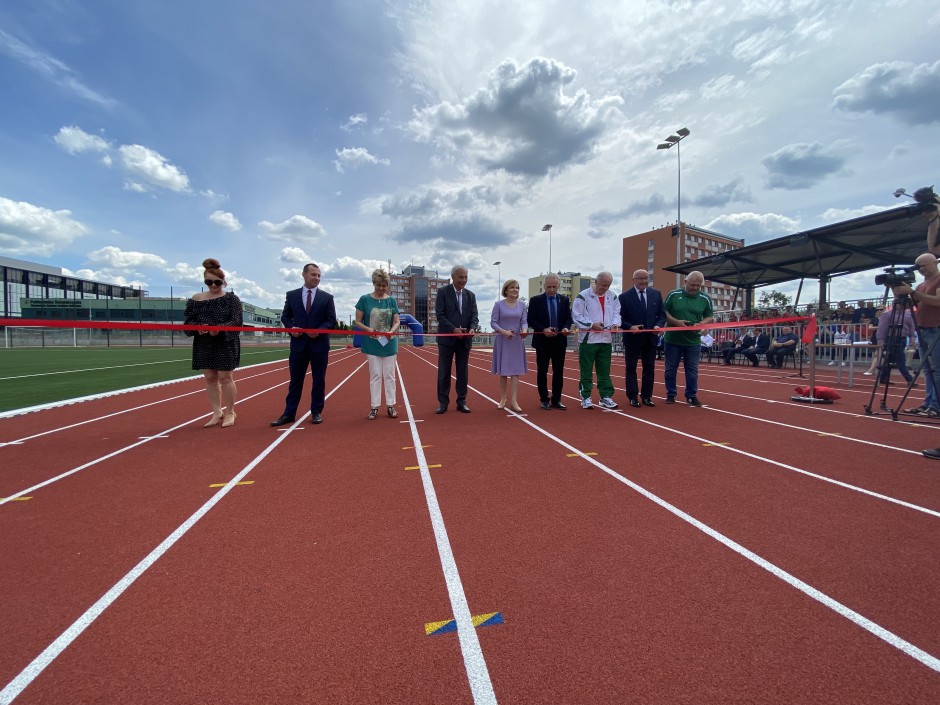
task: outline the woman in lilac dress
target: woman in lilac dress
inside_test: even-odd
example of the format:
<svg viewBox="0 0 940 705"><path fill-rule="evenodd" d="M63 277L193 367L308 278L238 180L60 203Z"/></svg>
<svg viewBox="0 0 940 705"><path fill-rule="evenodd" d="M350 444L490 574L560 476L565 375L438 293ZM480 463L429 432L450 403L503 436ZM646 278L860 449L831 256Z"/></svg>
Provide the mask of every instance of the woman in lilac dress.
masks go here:
<svg viewBox="0 0 940 705"><path fill-rule="evenodd" d="M508 408L518 413L522 411L517 400L517 395L519 376L527 372L527 365L524 339L528 332L527 318L525 304L519 300L520 284L516 279L509 279L503 286L501 294L504 298L494 305L491 317L491 326L496 334L495 338L491 371L500 376L500 389L501 397L498 409Z"/></svg>

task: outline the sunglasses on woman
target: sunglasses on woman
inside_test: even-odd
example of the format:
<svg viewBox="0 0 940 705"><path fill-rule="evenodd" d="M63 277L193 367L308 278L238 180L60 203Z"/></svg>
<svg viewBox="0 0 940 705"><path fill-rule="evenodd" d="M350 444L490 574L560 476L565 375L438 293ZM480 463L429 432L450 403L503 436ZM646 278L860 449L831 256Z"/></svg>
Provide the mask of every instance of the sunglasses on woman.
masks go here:
<svg viewBox="0 0 940 705"><path fill-rule="evenodd" d="M207 286L222 286L224 283L224 281L220 279L205 279L203 283Z"/></svg>

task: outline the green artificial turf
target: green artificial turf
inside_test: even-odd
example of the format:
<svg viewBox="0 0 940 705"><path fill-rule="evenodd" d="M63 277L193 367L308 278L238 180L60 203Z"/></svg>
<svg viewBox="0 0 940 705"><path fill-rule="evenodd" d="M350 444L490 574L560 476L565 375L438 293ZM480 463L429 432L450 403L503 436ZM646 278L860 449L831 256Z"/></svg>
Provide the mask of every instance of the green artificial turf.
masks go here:
<svg viewBox="0 0 940 705"><path fill-rule="evenodd" d="M199 374L191 368L191 354L188 346L172 347L118 347L0 348L0 411L14 409L190 376ZM254 346L242 345L241 366L277 360L287 360L288 346Z"/></svg>

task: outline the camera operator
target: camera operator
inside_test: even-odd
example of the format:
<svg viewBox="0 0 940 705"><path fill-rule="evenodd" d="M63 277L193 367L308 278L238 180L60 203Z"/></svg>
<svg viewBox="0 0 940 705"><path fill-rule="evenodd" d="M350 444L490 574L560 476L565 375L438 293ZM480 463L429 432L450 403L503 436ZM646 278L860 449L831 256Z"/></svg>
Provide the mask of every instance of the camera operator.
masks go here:
<svg viewBox="0 0 940 705"><path fill-rule="evenodd" d="M940 199L931 186L918 189L913 196L916 201L924 205L924 216L928 219L927 240L927 247L929 252L940 257L940 245L937 241L938 231L940 227Z"/></svg>
<svg viewBox="0 0 940 705"><path fill-rule="evenodd" d="M916 258L915 264L924 278L923 282L914 289L908 284L893 287L893 291L896 296L909 295L916 306L916 319L921 357L925 362L924 373L926 396L923 405L905 412L929 418L940 418L940 406L937 394L940 387L940 345L935 343L940 336L940 295L936 292L940 286L940 270L935 254L925 253ZM940 459L940 448L924 451L925 456Z"/></svg>

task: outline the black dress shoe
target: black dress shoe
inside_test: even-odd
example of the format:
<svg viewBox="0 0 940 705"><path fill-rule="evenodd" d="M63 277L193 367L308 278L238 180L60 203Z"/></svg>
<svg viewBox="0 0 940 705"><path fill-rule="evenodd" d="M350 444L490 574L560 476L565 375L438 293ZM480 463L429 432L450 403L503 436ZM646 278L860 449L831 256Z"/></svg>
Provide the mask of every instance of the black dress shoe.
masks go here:
<svg viewBox="0 0 940 705"><path fill-rule="evenodd" d="M641 406L640 402L636 399L630 399L630 405L633 407L639 407Z"/></svg>
<svg viewBox="0 0 940 705"><path fill-rule="evenodd" d="M667 395L666 399L666 403L669 404L674 404L676 403L676 399L675 395Z"/></svg>
<svg viewBox="0 0 940 705"><path fill-rule="evenodd" d="M295 418L287 416L282 416L274 421L270 422L270 426L275 427L284 425L292 423L295 421Z"/></svg>
<svg viewBox="0 0 940 705"><path fill-rule="evenodd" d="M699 401L697 397L691 397L687 399L687 403L691 406L696 407L701 407L702 405L700 401Z"/></svg>
<svg viewBox="0 0 940 705"><path fill-rule="evenodd" d="M542 401L540 405L542 410L549 410L552 408L550 403L547 401Z"/></svg>
<svg viewBox="0 0 940 705"><path fill-rule="evenodd" d="M438 414L442 414L446 412L448 407L444 404L442 404L436 409L435 413Z"/></svg>
<svg viewBox="0 0 940 705"><path fill-rule="evenodd" d="M558 401L557 402L553 401L552 403L551 401L551 407L558 410L565 410L568 408L562 402Z"/></svg>
<svg viewBox="0 0 940 705"><path fill-rule="evenodd" d="M309 423L316 425L322 423L323 420L321 414L317 412L313 412Z"/></svg>
<svg viewBox="0 0 940 705"><path fill-rule="evenodd" d="M922 453L925 457L935 459L940 459L940 448L936 448L932 449L927 449L922 451Z"/></svg>
<svg viewBox="0 0 940 705"><path fill-rule="evenodd" d="M655 407L655 403L653 402L651 398L643 398L642 400L642 404L649 407Z"/></svg>
<svg viewBox="0 0 940 705"><path fill-rule="evenodd" d="M470 413L471 411L469 407L465 405L467 404L458 403L456 406L457 411L464 413Z"/></svg>

